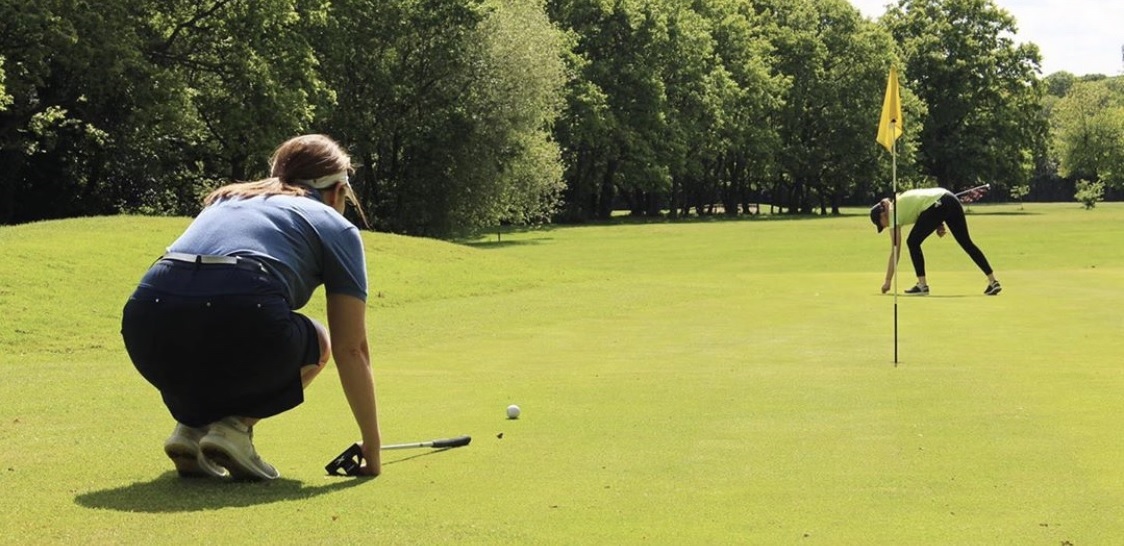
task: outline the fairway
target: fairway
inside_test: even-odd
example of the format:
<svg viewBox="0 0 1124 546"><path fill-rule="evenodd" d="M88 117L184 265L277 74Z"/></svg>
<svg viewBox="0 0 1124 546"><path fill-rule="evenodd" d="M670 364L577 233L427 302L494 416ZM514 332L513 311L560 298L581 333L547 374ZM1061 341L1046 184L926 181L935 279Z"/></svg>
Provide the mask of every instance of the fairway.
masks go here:
<svg viewBox="0 0 1124 546"><path fill-rule="evenodd" d="M371 278L370 329L384 443L400 443L471 434L471 446L444 451L413 450L384 453L384 474L373 480L327 477L322 466L358 438L332 366L308 389L304 405L255 427L257 448L283 475L275 483L245 484L180 480L160 447L174 424L155 393L130 365L119 337L120 308L144 270L186 226L189 219L115 216L0 227L0 544L282 544L1107 544L1124 537L1124 367L1124 317L1124 204L1104 203L1086 212L1079 204L971 205L969 228L1005 287L998 297L984 297L985 278L949 237L925 242L932 296L899 299L900 364L893 365L893 296L878 294L890 245L858 208L841 217L726 220L553 227L453 243L364 232ZM324 319L323 298L318 294L303 312ZM902 258L901 290L913 285L908 256ZM509 403L522 407L518 421L505 418Z"/></svg>

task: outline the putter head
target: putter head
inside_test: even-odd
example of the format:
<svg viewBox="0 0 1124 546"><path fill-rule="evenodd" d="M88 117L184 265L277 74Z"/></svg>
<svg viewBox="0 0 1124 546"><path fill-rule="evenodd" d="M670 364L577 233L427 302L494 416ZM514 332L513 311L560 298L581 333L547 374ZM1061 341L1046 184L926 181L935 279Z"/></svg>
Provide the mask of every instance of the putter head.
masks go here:
<svg viewBox="0 0 1124 546"><path fill-rule="evenodd" d="M357 443L353 444L330 462L325 468L329 475L344 476L357 476L364 459L360 445Z"/></svg>

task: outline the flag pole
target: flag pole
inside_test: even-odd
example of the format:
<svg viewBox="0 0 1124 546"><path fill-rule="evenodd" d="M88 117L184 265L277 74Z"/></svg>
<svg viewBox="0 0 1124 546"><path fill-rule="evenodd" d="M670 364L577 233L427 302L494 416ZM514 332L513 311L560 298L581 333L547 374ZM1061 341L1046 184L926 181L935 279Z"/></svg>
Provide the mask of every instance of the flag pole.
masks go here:
<svg viewBox="0 0 1124 546"><path fill-rule="evenodd" d="M893 210L891 238L892 242L891 267L894 295L893 303L894 307L894 367L898 366L898 263L900 251L900 230L898 226L897 209L897 180L896 157L896 141L902 132L902 115L900 93L896 69L891 65L881 114L876 141L889 151L892 156L892 194L891 201Z"/></svg>
<svg viewBox="0 0 1124 546"><path fill-rule="evenodd" d="M898 363L898 331L898 267L900 240L897 236L899 232L898 228L896 198L897 194L896 175L896 139L892 141L891 151L892 157L892 210L893 217L891 237L893 242L893 265L892 270L894 297L894 309L893 313L894 327L894 366L897 367ZM895 134L896 124L897 120L891 120L891 134Z"/></svg>

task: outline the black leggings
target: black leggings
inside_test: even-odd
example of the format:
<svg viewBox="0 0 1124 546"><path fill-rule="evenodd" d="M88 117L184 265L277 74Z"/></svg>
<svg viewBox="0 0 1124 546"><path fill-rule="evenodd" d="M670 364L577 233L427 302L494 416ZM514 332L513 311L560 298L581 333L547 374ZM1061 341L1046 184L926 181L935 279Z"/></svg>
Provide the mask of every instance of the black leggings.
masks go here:
<svg viewBox="0 0 1124 546"><path fill-rule="evenodd" d="M941 223L945 223L959 245L966 252L985 275L989 275L993 272L986 258L982 252L972 241L970 237L963 207L957 198L951 193L946 193L936 204L922 212L907 239L907 243L915 272L918 277L926 277L924 257L921 246L924 240L935 231Z"/></svg>

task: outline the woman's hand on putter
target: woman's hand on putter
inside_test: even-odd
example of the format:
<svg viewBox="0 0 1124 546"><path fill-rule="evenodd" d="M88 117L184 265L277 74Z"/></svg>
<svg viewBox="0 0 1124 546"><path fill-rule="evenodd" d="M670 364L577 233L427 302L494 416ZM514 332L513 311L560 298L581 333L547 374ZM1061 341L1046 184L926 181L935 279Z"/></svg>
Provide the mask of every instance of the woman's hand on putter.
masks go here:
<svg viewBox="0 0 1124 546"><path fill-rule="evenodd" d="M368 448L368 444L362 442L361 447L363 454L364 464L359 468L360 475L373 477L381 474L381 454L378 447Z"/></svg>
<svg viewBox="0 0 1124 546"><path fill-rule="evenodd" d="M361 435L361 449L366 464L359 468L360 475L375 476L381 474L381 460L379 451L381 446L377 412L374 379L370 364L370 357L365 322L366 305L363 299L343 294L328 294L327 310L332 351L343 390Z"/></svg>

